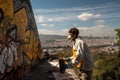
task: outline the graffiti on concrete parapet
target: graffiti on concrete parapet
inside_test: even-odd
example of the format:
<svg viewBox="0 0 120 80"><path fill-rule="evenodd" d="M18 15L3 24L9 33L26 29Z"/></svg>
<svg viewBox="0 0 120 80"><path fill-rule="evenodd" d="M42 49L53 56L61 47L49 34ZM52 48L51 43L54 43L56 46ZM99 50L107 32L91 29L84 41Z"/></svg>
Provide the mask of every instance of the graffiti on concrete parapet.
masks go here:
<svg viewBox="0 0 120 80"><path fill-rule="evenodd" d="M22 0L13 0L14 2L14 12L16 12L20 10L24 5L21 1Z"/></svg>
<svg viewBox="0 0 120 80"><path fill-rule="evenodd" d="M4 79L5 77L5 80L13 80L13 77L10 77L14 75L14 79L16 79L17 80L21 78L23 74L29 71L31 66L36 63L38 58L39 60L41 57L41 50L39 38L35 21L31 6L29 0L0 0L0 79ZM7 76L6 74L7 72Z"/></svg>

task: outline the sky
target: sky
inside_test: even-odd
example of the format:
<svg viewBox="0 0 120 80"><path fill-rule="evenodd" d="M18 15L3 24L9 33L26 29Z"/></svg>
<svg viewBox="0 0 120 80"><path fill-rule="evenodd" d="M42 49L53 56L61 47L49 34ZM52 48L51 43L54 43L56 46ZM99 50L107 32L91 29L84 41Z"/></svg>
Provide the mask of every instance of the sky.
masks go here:
<svg viewBox="0 0 120 80"><path fill-rule="evenodd" d="M68 35L68 30L73 27L74 27L78 28L81 36L115 36L116 34L116 32L114 31L116 28L120 28L120 0L30 0L33 9L34 15L36 22L39 34L59 35Z"/></svg>

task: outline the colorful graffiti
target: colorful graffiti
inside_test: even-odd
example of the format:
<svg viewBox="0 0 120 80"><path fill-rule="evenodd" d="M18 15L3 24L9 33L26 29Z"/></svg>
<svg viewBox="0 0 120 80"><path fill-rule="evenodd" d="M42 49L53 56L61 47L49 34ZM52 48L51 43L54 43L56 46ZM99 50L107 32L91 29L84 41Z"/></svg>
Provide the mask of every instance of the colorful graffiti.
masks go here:
<svg viewBox="0 0 120 80"><path fill-rule="evenodd" d="M3 80L20 80L20 79L23 75L29 71L30 71L31 66L37 63L41 58L41 48L40 43L41 45L39 38L37 28L34 17L31 5L29 0L0 0L0 79Z"/></svg>

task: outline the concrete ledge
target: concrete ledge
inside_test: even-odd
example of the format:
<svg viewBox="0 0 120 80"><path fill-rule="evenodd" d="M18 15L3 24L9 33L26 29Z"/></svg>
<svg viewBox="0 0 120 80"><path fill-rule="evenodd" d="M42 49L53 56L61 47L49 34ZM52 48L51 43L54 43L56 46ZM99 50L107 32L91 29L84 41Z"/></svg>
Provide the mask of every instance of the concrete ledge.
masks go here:
<svg viewBox="0 0 120 80"><path fill-rule="evenodd" d="M66 69L65 73L56 72L52 72L53 76L54 74L55 80L79 80L79 79L72 69Z"/></svg>

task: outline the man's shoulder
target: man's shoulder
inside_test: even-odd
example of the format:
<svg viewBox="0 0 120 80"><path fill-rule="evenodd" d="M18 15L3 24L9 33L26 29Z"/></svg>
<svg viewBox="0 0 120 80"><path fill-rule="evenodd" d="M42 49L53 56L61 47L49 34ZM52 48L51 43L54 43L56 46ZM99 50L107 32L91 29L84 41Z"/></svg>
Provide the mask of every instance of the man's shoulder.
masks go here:
<svg viewBox="0 0 120 80"><path fill-rule="evenodd" d="M84 41L82 39L78 38L76 40L77 43L84 43Z"/></svg>
<svg viewBox="0 0 120 80"><path fill-rule="evenodd" d="M78 41L84 42L82 39L78 38L75 40Z"/></svg>

